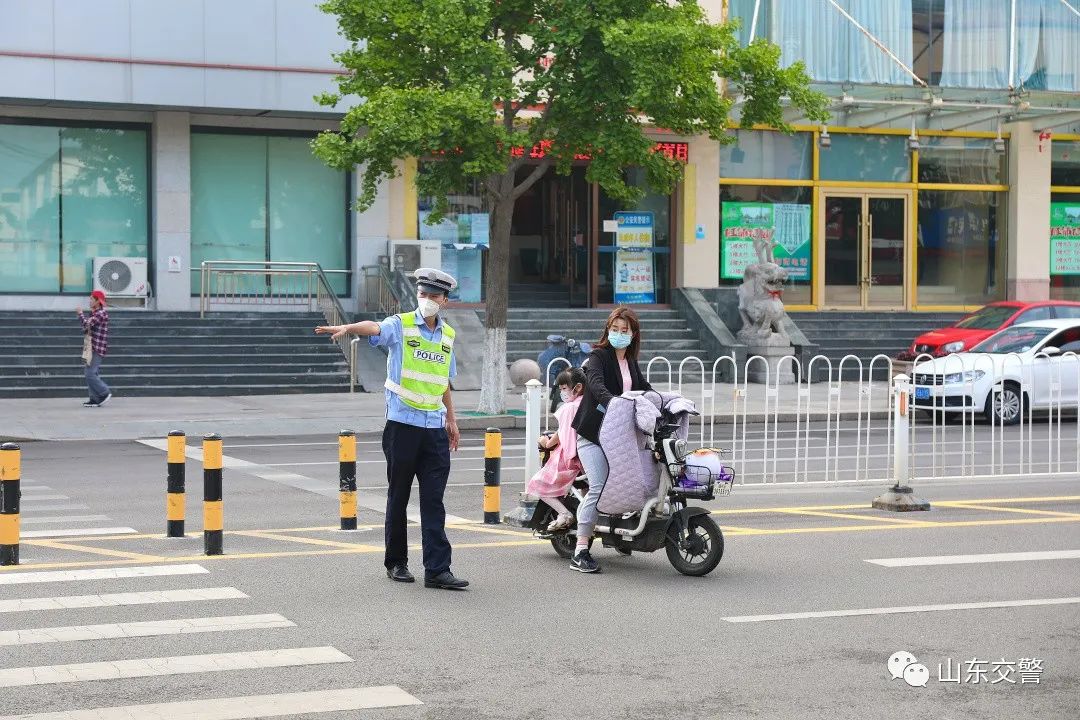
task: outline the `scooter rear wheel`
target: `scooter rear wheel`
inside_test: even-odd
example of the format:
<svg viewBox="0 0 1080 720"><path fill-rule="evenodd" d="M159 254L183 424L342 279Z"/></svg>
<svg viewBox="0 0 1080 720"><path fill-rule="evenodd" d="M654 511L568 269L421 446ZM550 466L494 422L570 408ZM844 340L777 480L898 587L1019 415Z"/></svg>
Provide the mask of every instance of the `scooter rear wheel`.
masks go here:
<svg viewBox="0 0 1080 720"><path fill-rule="evenodd" d="M550 539L551 545L557 554L564 559L569 559L573 556L576 545L576 537L565 532L554 534ZM594 539L595 538L591 538L589 544L590 550Z"/></svg>
<svg viewBox="0 0 1080 720"><path fill-rule="evenodd" d="M705 576L715 568L723 557L724 543L721 529L710 515L697 515L688 519L686 532L677 544L669 537L666 541L666 551L669 561L678 572L690 576Z"/></svg>

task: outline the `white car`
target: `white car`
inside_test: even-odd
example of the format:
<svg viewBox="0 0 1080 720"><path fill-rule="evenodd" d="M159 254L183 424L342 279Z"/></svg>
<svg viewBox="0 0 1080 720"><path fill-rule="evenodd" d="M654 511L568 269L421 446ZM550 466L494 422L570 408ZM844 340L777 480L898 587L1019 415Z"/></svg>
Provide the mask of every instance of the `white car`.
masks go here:
<svg viewBox="0 0 1080 720"><path fill-rule="evenodd" d="M1028 410L1067 409L1076 408L1080 402L1080 331L1080 318L1030 322L1007 327L966 352L916 363L912 371L913 407L920 410L948 414L982 412L989 422L1002 425L1017 424Z"/></svg>

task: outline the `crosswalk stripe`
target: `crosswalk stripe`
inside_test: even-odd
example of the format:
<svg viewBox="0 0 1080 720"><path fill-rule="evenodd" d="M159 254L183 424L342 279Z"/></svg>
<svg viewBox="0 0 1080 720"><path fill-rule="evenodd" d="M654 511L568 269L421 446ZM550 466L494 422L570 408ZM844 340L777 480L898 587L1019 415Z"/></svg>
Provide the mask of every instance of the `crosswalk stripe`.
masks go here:
<svg viewBox="0 0 1080 720"><path fill-rule="evenodd" d="M135 534L139 531L129 527L91 527L89 528L69 528L45 530L22 531L19 536L24 539L65 537Z"/></svg>
<svg viewBox="0 0 1080 720"><path fill-rule="evenodd" d="M38 510L42 510L47 513L70 510L86 510L90 508L85 504L79 503L55 503L45 503L43 508L35 508L34 505L22 507L22 515L33 515Z"/></svg>
<svg viewBox="0 0 1080 720"><path fill-rule="evenodd" d="M1043 599L962 603L853 609L847 610L800 612L781 614L721 617L728 623L748 623L812 619L865 616L872 615L903 614L930 612L1008 608L1076 604L1080 603L1080 597L1064 597Z"/></svg>
<svg viewBox="0 0 1080 720"><path fill-rule="evenodd" d="M81 569L77 570L43 571L33 572L13 572L9 574L0 574L0 585L15 585L19 584L65 582L91 580L107 580L112 579L201 574L210 573L206 568L195 564L180 564L176 565L168 565Z"/></svg>
<svg viewBox="0 0 1080 720"><path fill-rule="evenodd" d="M216 587L173 590L48 597L0 600L0 613L92 608L170 603L207 601L248 598L246 594L232 587Z"/></svg>
<svg viewBox="0 0 1080 720"><path fill-rule="evenodd" d="M25 517L21 518L21 525L42 524L50 524L80 522L99 522L108 521L110 518L104 515L58 515L54 516L47 516Z"/></svg>
<svg viewBox="0 0 1080 720"><path fill-rule="evenodd" d="M170 720L242 720L303 714L422 705L420 700L396 686L375 687L303 692L127 706L82 710L42 713L0 717L0 720L144 720L155 718L166 718Z"/></svg>
<svg viewBox="0 0 1080 720"><path fill-rule="evenodd" d="M190 618L90 625L35 628L20 630L0 631L0 647L52 643L101 640L137 637L149 637L294 627L295 623L278 614L250 615Z"/></svg>
<svg viewBox="0 0 1080 720"><path fill-rule="evenodd" d="M998 553L940 556L910 557L874 559L865 560L867 562L887 567L903 567L1006 562L1038 561L1068 559L1080 559L1080 550L1061 550L1057 551L1038 551L1007 553Z"/></svg>
<svg viewBox="0 0 1080 720"><path fill-rule="evenodd" d="M330 646L167 657L14 668L0 670L0 687L14 687L114 679L147 677L238 670L353 662L352 658Z"/></svg>
<svg viewBox="0 0 1080 720"><path fill-rule="evenodd" d="M42 494L23 491L21 500L24 502L37 502L63 500L71 500L70 496L59 494Z"/></svg>

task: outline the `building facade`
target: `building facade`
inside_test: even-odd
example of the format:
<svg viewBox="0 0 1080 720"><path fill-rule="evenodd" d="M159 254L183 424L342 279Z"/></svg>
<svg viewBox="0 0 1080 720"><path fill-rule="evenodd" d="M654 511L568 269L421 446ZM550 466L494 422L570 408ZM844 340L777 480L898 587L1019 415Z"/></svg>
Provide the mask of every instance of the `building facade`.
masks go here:
<svg viewBox="0 0 1080 720"><path fill-rule="evenodd" d="M996 299L1080 298L1080 55L1070 51L1080 37L1080 4L1074 0L702 0L712 19L739 18L741 42L764 37L780 45L784 64L800 60L831 103L829 124L811 125L791 111L792 135L765 128L734 132L733 144L654 131L657 149L686 161L685 179L669 197L649 193L634 207L622 207L584 178L585 159L567 178L549 174L518 201L512 234L510 296L570 306L667 305L672 288L737 284L758 236L775 242L777 260L789 270L788 307L810 310L966 310ZM94 257L146 257L154 307L167 311L198 307L198 267L203 260L319 261L348 309L363 306L363 267L388 262L436 262L461 278L455 301L482 305L488 214L481 193L465 191L452 198L452 213L438 226L424 222L431 202L417 195L412 181L426 160L402 162L402 176L385 184L375 205L362 215L349 210L354 178L326 168L309 153L311 136L336 124L338 114L315 103L312 96L334 87L331 53L343 46L333 20L309 0L101 0L90 5L76 0L0 0L0 308L74 308L91 288ZM539 161L543 147L516 150Z"/></svg>

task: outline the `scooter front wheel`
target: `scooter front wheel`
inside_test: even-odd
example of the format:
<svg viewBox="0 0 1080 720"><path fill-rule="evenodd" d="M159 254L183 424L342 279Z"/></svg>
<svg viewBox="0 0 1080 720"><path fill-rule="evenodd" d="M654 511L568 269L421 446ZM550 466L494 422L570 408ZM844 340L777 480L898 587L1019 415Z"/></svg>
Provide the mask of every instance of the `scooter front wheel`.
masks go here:
<svg viewBox="0 0 1080 720"><path fill-rule="evenodd" d="M715 568L723 557L724 543L721 529L710 515L697 515L688 519L686 531L676 543L669 537L666 541L666 553L671 564L680 573L690 576L705 576Z"/></svg>

